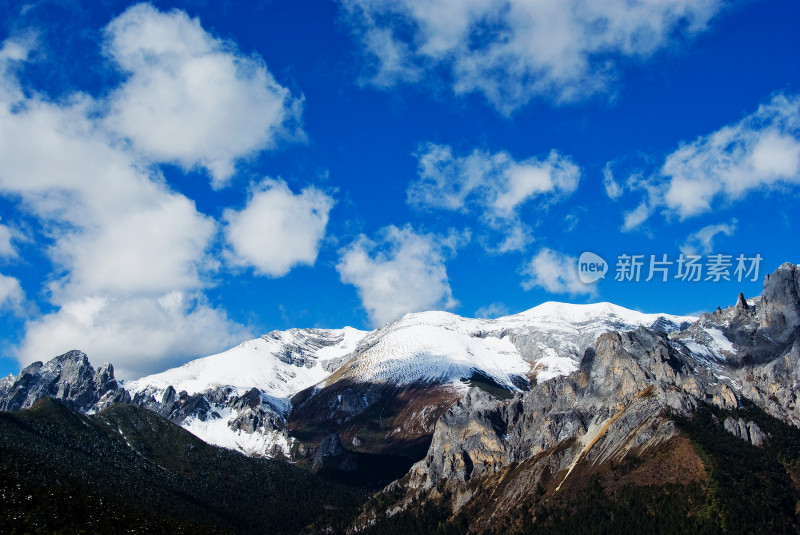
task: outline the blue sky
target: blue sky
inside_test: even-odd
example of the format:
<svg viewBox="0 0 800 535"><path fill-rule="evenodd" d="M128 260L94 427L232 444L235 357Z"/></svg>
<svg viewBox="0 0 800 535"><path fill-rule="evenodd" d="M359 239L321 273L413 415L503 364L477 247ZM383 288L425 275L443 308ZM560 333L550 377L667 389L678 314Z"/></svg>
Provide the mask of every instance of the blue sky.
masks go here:
<svg viewBox="0 0 800 535"><path fill-rule="evenodd" d="M132 378L219 351L270 330L297 327L375 327L411 311L445 309L461 315L490 317L519 312L551 299L578 303L608 301L647 312L695 313L733 304L739 291L758 296L764 275L785 261L798 262L797 206L800 178L800 7L794 1L537 2L359 1L274 1L262 2L2 2L0 38L0 374L15 373L24 365L79 347L95 362L112 361L123 378ZM676 279L680 255L699 255L705 269L716 254L728 255L730 281ZM609 264L606 278L589 285L579 281L576 260L585 250L597 254ZM641 280L615 280L618 258L623 255L644 255ZM668 281L646 280L651 256L669 261ZM736 278L736 258L761 258L757 277Z"/></svg>

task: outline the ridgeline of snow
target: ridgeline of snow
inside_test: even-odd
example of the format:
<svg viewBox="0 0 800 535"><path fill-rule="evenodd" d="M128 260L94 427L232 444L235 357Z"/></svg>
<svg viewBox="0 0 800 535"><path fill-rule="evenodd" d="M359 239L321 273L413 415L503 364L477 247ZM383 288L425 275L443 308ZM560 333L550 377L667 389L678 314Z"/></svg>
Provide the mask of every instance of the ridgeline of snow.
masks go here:
<svg viewBox="0 0 800 535"><path fill-rule="evenodd" d="M496 319L469 319L445 312L425 312L409 314L375 331L307 329L275 331L218 354L194 360L182 366L123 384L132 396L139 392L159 398L170 384L177 392L202 393L218 387L232 387L239 396L254 387L284 416L291 410L291 397L309 387L323 388L343 379L361 383L404 385L415 383L440 383L467 389L466 381L478 371L512 392L525 388L530 379L542 381L575 371L587 346L592 346L598 335L610 330L624 331L650 325L665 331L676 331L695 321L696 317L641 313L608 303L577 305L548 302L524 312ZM269 455L278 450L287 451L290 445L285 431L264 429L248 434L229 425L237 414L228 407L214 405L214 415L205 420L191 416L182 422L183 427L207 442L251 455Z"/></svg>
<svg viewBox="0 0 800 535"><path fill-rule="evenodd" d="M695 321L697 317L641 313L608 303L577 305L548 302L524 312L492 320L463 318L446 312L426 312L409 314L365 337L358 351L342 369L319 386L324 386L345 378L356 382L406 384L417 382L435 382L460 384L461 379L469 378L474 371L479 371L511 390L518 390L519 380L535 370L538 382L569 373L576 369L584 350L593 344L597 336L609 330L623 331L653 325L665 331L674 331Z"/></svg>
<svg viewBox="0 0 800 535"><path fill-rule="evenodd" d="M322 366L324 362L350 354L367 333L347 327L339 330L311 329L293 329L286 331L274 331L259 338L247 341L225 352L191 361L179 367L133 381L126 382L124 386L132 395L142 390L162 391L171 385L178 392L185 390L191 394L222 386L230 386L238 391L243 392L255 387L270 396L277 398L287 398L327 377L331 373Z"/></svg>

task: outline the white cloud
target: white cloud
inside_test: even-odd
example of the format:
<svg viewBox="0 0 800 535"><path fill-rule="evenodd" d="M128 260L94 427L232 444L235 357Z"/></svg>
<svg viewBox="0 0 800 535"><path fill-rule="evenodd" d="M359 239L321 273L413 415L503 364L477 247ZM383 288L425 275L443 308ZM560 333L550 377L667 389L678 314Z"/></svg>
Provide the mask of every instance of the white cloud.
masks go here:
<svg viewBox="0 0 800 535"><path fill-rule="evenodd" d="M623 217L623 224L621 230L625 232L631 231L636 229L651 216L652 210L647 202L642 202L635 208L625 213Z"/></svg>
<svg viewBox="0 0 800 535"><path fill-rule="evenodd" d="M491 303L491 304L481 307L475 311L475 317L480 318L486 318L491 319L500 317L505 316L509 314L509 309L505 304L501 303Z"/></svg>
<svg viewBox="0 0 800 535"><path fill-rule="evenodd" d="M675 210L682 219L710 211L718 200L735 201L756 189L767 189L779 183L800 183L800 96L777 95L755 112L738 122L682 146L666 158L661 173L668 181L664 195L664 202L669 209Z"/></svg>
<svg viewBox="0 0 800 535"><path fill-rule="evenodd" d="M754 192L765 192L800 184L800 96L777 94L753 113L734 123L688 143L683 143L665 158L659 170L648 175L639 171L630 175L624 185L619 187L619 194L630 192L644 192L644 198L636 208L626 213L623 231L637 228L655 212L660 211L669 219L674 215L683 220L727 206Z"/></svg>
<svg viewBox="0 0 800 535"><path fill-rule="evenodd" d="M408 186L408 203L419 208L459 211L477 210L486 224L506 236L497 249L503 252L523 249L531 239L530 230L519 218L519 209L529 201L538 200L541 208L575 192L580 178L580 169L571 159L553 151L544 159L531 158L517 162L506 152L491 153L477 149L464 156L455 156L449 146L428 143L422 146L416 155L418 159L418 178Z"/></svg>
<svg viewBox="0 0 800 535"><path fill-rule="evenodd" d="M689 235L680 249L685 254L700 254L707 255L715 251L714 246L714 241L717 235L721 234L730 237L736 232L737 221L734 217L730 223L722 223L713 225L709 225Z"/></svg>
<svg viewBox="0 0 800 535"><path fill-rule="evenodd" d="M300 126L303 98L293 98L289 90L276 82L261 58L240 53L233 43L216 38L203 29L198 19L191 19L184 11L161 12L149 4L138 4L128 9L106 27L107 54L130 76L111 96L107 126L130 140L135 148L154 161L177 163L186 169L205 167L211 175L215 187L222 187L235 172L235 161L261 150L275 147L279 138L303 136Z"/></svg>
<svg viewBox="0 0 800 535"><path fill-rule="evenodd" d="M10 63L24 61L29 55L31 47L35 44L30 35L25 37L21 39L17 38L4 41L0 50L0 64L2 64L4 69Z"/></svg>
<svg viewBox="0 0 800 535"><path fill-rule="evenodd" d="M172 292L159 296L115 298L101 297L89 297L63 303L60 310L27 323L25 337L18 351L18 359L23 366L38 360L45 361L70 349L82 349L94 362L111 361L119 378L133 379L180 364L191 358L208 355L232 346L251 336L244 328L228 319L225 313L206 304L199 296L182 292Z"/></svg>
<svg viewBox="0 0 800 535"><path fill-rule="evenodd" d="M575 213L570 213L565 216L563 222L563 231L567 233L572 232L576 229L580 221L579 215Z"/></svg>
<svg viewBox="0 0 800 535"><path fill-rule="evenodd" d="M548 248L542 248L522 270L524 278L521 284L526 291L536 287L540 287L551 293L577 295L583 294L592 295L596 293L596 284L586 284L580 281L578 274L577 258L566 255Z"/></svg>
<svg viewBox="0 0 800 535"><path fill-rule="evenodd" d="M608 162L603 169L603 183L606 194L610 199L615 200L619 198L623 193L623 189L615 179L612 168L612 163Z"/></svg>
<svg viewBox="0 0 800 535"><path fill-rule="evenodd" d="M17 257L17 252L11 240L17 238L17 233L6 225L0 224L0 258L13 258Z"/></svg>
<svg viewBox="0 0 800 535"><path fill-rule="evenodd" d="M409 225L402 228L391 226L383 228L375 242L362 234L351 244L340 251L340 260L336 267L343 283L354 285L373 325L378 326L389 322L407 313L442 308L452 308L457 304L450 287L445 265L446 254L458 246L459 239L454 235L447 237L416 233Z"/></svg>
<svg viewBox="0 0 800 535"><path fill-rule="evenodd" d="M17 314L22 313L25 296L24 292L21 287L19 279L1 274L0 275L0 311L5 310L10 310Z"/></svg>
<svg viewBox="0 0 800 535"><path fill-rule="evenodd" d="M54 261L66 273L52 285L55 301L102 292L127 293L156 292L200 287L199 273L209 261L203 252L216 231L213 221L198 212L191 200L168 189L157 175L146 172L130 154L114 146L89 117L96 103L84 95L63 106L36 97L14 102L0 102L0 136L5 140L0 146L0 191L21 196L26 208L49 226L49 232L54 239L49 252Z"/></svg>
<svg viewBox="0 0 800 535"><path fill-rule="evenodd" d="M245 330L203 300L202 290L210 284L207 276L218 264L208 251L218 232L214 220L198 211L193 201L167 187L163 177L126 144L120 144L105 128L102 113L106 103L78 93L54 102L32 90L23 92L6 62L0 82L0 193L21 201L17 208L39 219L54 270L49 277L49 300L57 309L44 317L29 320L16 356L22 364L35 360L45 360L76 347L131 372L158 369L159 362L174 364L177 359L219 351L240 340Z"/></svg>
<svg viewBox="0 0 800 535"><path fill-rule="evenodd" d="M690 35L703 31L720 7L718 0L676 0L650 1L610 0L532 1L526 0L484 1L412 0L385 2L365 0L342 0L346 18L364 49L369 81L382 88L401 82L417 82L425 72L446 70L455 94L480 93L500 112L509 114L539 94L559 102L579 99L597 92L609 91L618 60L625 57L645 58L667 45L677 32Z"/></svg>
<svg viewBox="0 0 800 535"><path fill-rule="evenodd" d="M240 211L229 209L224 212L223 218L227 223L225 234L232 251L230 258L234 265L254 266L257 273L278 277L285 275L295 265L314 265L324 236L329 214L335 200L314 187L305 188L300 194L293 194L285 182L266 178L252 193L245 207Z"/></svg>

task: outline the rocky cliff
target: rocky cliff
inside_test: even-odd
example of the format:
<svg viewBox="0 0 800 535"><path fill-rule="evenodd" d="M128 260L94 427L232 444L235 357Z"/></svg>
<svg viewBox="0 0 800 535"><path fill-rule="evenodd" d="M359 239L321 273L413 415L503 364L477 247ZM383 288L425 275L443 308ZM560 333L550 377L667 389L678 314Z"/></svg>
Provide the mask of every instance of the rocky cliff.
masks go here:
<svg viewBox="0 0 800 535"><path fill-rule="evenodd" d="M35 362L24 369L14 378L8 378L0 384L0 411L12 411L31 407L39 400L45 397L52 397L60 400L70 407L83 412L94 412L115 403L131 401L127 392L119 386L114 376L113 365L106 363L96 370L91 365L86 355L82 351L72 350L45 363Z"/></svg>
<svg viewBox="0 0 800 535"><path fill-rule="evenodd" d="M525 500L558 501L563 487L575 487L574 481L602 466L620 466L630 458L663 457L688 440L676 423L709 406L724 411L736 411L751 402L778 419L800 427L798 408L800 341L800 270L787 262L765 278L763 296L749 303L740 296L736 305L700 317L693 325L669 333L644 327L632 331L603 333L584 353L577 371L538 384L509 400L499 400L474 388L438 419L426 457L414 465L406 477L389 486L383 494L397 498L393 505L367 508L355 526L359 530L428 501L444 499L454 513L469 509L473 532L490 528L494 519L500 519ZM696 456L686 454L662 467L662 476L648 482L684 484L702 476L702 464ZM771 440L756 422L734 417L711 421L721 430L758 448Z"/></svg>

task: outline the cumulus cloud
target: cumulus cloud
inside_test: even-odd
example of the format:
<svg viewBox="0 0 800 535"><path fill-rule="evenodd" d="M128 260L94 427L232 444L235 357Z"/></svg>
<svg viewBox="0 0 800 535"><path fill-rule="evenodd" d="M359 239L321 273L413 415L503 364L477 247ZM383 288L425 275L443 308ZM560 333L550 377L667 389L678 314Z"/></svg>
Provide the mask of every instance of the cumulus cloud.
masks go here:
<svg viewBox="0 0 800 535"><path fill-rule="evenodd" d="M14 74L13 62L23 61L28 54L24 44L6 42L0 49L0 156L0 193L20 201L18 209L37 218L48 241L46 251L53 264L47 296L56 310L42 317L29 320L16 355L22 364L48 359L71 348L83 349L99 359L112 361L128 376L155 371L184 359L219 351L246 337L247 331L205 300L203 292L218 261L208 252L219 231L215 220L199 212L192 200L170 188L153 164L152 154L144 158L140 148L119 141L103 114L109 103L83 94L68 95L56 102L30 88L23 92ZM4 280L5 303L22 303L23 296L15 279ZM177 32L172 47L188 38ZM175 86L165 85L163 91L175 91ZM0 235L0 245L6 250L5 241Z"/></svg>
<svg viewBox="0 0 800 535"><path fill-rule="evenodd" d="M501 113L508 114L526 104L533 96L543 96L559 102L576 100L598 92L608 91L615 78L616 63L624 57L645 58L667 45L677 34L692 35L702 31L721 6L717 0L667 0L656 2L637 0L571 0L567 2L533 2L526 0L485 1L411 0L384 2L364 0L342 0L345 16L366 55L366 80L380 87L387 87L402 82L417 82L427 71L446 72L455 94L480 93Z"/></svg>
<svg viewBox="0 0 800 535"><path fill-rule="evenodd" d="M0 146L0 191L21 196L26 208L44 222L53 238L49 253L62 272L51 288L56 301L101 292L140 293L192 288L201 286L199 272L208 260L203 252L216 231L213 221L198 212L191 200L168 189L160 178L142 168L130 154L116 147L90 118L95 103L87 96L79 96L67 104L51 103L39 97L0 103L0 136L5 140Z"/></svg>
<svg viewBox="0 0 800 535"><path fill-rule="evenodd" d="M107 360L113 362L118 378L133 379L181 364L189 358L210 354L234 345L250 337L250 333L227 317L225 313L208 305L199 295L185 292L170 292L161 296L115 297L88 297L64 303L59 310L27 323L25 337L18 351L18 359L23 366L38 360L45 361L70 349L82 349L96 362Z"/></svg>
<svg viewBox="0 0 800 535"><path fill-rule="evenodd" d="M352 243L340 251L340 259L336 267L342 282L354 285L373 325L379 326L396 319L406 313L443 308L452 308L457 304L449 284L445 263L447 255L459 246L460 239L454 235L445 237L415 232L409 225L401 228L390 226L383 228L375 241L362 234Z"/></svg>
<svg viewBox="0 0 800 535"><path fill-rule="evenodd" d="M553 150L545 159L530 158L518 162L506 152L491 153L487 151L476 149L464 156L454 155L450 146L429 143L420 147L416 155L418 162L418 178L408 186L407 196L409 204L418 208L462 211L477 210L488 226L504 234L504 239L497 248L498 252L503 252L523 249L531 239L529 230L519 217L519 209L529 201L538 200L541 208L573 193L577 188L580 177L580 169L571 159Z"/></svg>
<svg viewBox="0 0 800 535"><path fill-rule="evenodd" d="M714 240L719 235L731 236L735 233L737 225L737 221L734 217L730 223L723 223L706 226L689 235L684 243L681 247L681 251L685 254L698 254L707 255L714 252Z"/></svg>
<svg viewBox="0 0 800 535"><path fill-rule="evenodd" d="M676 211L682 219L710 211L717 200L734 201L757 189L767 189L779 183L800 183L800 96L777 95L767 103L760 106L757 111L738 122L682 146L667 157L660 173L668 179L664 200L667 207Z"/></svg>
<svg viewBox="0 0 800 535"><path fill-rule="evenodd" d="M543 247L522 270L523 277L522 286L526 291L536 287L540 287L553 294L592 295L596 292L596 284L585 284L579 280L577 258Z"/></svg>
<svg viewBox="0 0 800 535"><path fill-rule="evenodd" d="M633 230L641 225L653 214L660 211L668 218L674 215L684 220L728 206L755 192L766 192L800 183L800 95L777 94L751 114L737 122L681 145L666 157L659 169L649 174L637 170L622 184L615 181L608 195L614 199L631 192L637 192L645 194L635 209L626 212L623 230Z"/></svg>
<svg viewBox="0 0 800 535"><path fill-rule="evenodd" d="M334 204L334 199L317 188L307 187L298 194L294 194L284 181L266 179L252 192L246 206L240 211L227 208L222 217L227 223L225 230L226 238L232 249L230 259L233 264L254 267L257 273L277 277L285 275L293 267L299 265L314 265L324 235L330 211Z"/></svg>
<svg viewBox="0 0 800 535"><path fill-rule="evenodd" d="M18 279L6 275L0 274L0 311L9 310L17 314L22 313L25 299L25 295Z"/></svg>
<svg viewBox="0 0 800 535"><path fill-rule="evenodd" d="M216 38L204 30L198 19L192 19L183 11L162 12L148 4L139 4L129 8L108 25L105 32L107 53L129 77L111 96L106 126L128 139L138 151L154 161L177 163L186 169L202 167L210 173L215 187L222 187L235 172L235 161L261 150L275 147L280 138L302 137L301 119L303 100L292 96L290 90L278 84L259 56L241 54L233 43Z"/></svg>
<svg viewBox="0 0 800 535"><path fill-rule="evenodd" d="M165 292L201 289L206 284L202 274L214 263L206 251L217 231L214 221L196 210L193 201L168 189L157 175L147 174L130 155L118 149L92 127L84 102L63 107L38 99L29 99L16 112L8 102L0 104L0 136L7 141L0 145L0 191L20 196L27 210L38 217L46 227L53 242L48 251L56 270L50 287L51 301L59 310L29 324L17 355L21 363L50 358L69 349L80 348L131 372L151 368L156 359L201 355L227 347L243 329L222 318L224 314L205 305L189 309L173 309L167 317L154 304ZM89 315L74 312L85 302L102 303ZM163 323L152 321L162 316Z"/></svg>

